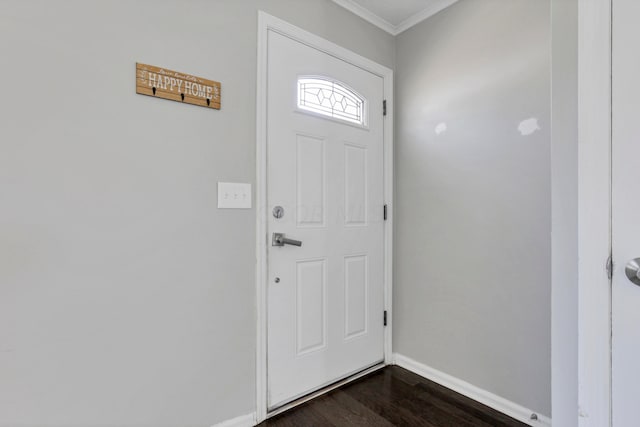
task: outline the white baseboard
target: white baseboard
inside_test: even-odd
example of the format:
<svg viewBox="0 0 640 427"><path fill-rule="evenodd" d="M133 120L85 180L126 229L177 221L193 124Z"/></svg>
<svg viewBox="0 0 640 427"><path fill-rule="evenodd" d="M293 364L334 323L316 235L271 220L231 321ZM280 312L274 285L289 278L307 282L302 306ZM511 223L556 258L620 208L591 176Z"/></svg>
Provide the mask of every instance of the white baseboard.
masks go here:
<svg viewBox="0 0 640 427"><path fill-rule="evenodd" d="M211 427L252 427L256 425L256 414L252 413L234 418L229 420L224 421Z"/></svg>
<svg viewBox="0 0 640 427"><path fill-rule="evenodd" d="M551 419L537 413L538 420L531 420L531 415L535 412L464 381L445 373L439 371L405 356L395 353L394 356L394 363L399 366L432 381L494 409L526 424L537 427L551 427Z"/></svg>

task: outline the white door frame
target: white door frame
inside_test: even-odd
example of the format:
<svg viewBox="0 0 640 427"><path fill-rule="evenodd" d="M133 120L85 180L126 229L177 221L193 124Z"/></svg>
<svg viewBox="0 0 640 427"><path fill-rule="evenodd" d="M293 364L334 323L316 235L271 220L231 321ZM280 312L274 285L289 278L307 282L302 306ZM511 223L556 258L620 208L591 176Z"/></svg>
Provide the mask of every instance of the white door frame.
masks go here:
<svg viewBox="0 0 640 427"><path fill-rule="evenodd" d="M387 114L384 120L383 142L384 146L384 199L387 206L387 220L384 227L384 305L388 315L388 322L384 334L384 350L385 364L390 364L392 356L392 285L393 197L393 71L385 67L335 44L263 12L259 10L258 17L257 104L256 119L256 209L257 213L256 234L257 267L256 280L257 302L256 390L256 413L257 423L267 418L267 240L267 146L267 67L268 31L274 31L356 66L381 77L384 83L384 97L387 101Z"/></svg>
<svg viewBox="0 0 640 427"><path fill-rule="evenodd" d="M611 139L612 90L611 86L612 70L612 0L579 0L578 74L579 84L578 198L578 248L579 254L578 277L578 421L580 427L602 427L611 425L611 281L607 276L606 261L611 253Z"/></svg>

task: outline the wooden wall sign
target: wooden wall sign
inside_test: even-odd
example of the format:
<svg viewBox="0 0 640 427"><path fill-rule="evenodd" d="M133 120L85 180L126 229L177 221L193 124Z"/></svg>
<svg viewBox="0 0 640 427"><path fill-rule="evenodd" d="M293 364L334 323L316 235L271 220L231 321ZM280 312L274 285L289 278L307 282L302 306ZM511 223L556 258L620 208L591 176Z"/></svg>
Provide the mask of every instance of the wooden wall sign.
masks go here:
<svg viewBox="0 0 640 427"><path fill-rule="evenodd" d="M219 110L221 105L221 83L186 74L162 68L144 64L136 63L136 93L179 102L211 108Z"/></svg>

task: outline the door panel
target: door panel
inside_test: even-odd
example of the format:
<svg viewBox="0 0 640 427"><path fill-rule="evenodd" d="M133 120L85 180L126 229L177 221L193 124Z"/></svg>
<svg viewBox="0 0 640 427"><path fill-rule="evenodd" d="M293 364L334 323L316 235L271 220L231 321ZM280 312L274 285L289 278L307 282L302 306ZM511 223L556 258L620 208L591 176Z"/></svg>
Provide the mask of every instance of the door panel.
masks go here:
<svg viewBox="0 0 640 427"><path fill-rule="evenodd" d="M296 177L297 203L296 209L297 223L298 227L321 227L325 226L326 171L325 170L325 142L324 138L312 137L298 134L296 147L297 157L296 161L297 169Z"/></svg>
<svg viewBox="0 0 640 427"><path fill-rule="evenodd" d="M384 298L383 147L383 78L270 30L268 44L267 188L269 244L273 233L284 233L285 237L302 241L302 246L268 246L268 408L272 409L382 361L384 356L383 316ZM321 92L309 76L326 76L325 92ZM313 111L314 103L321 104L324 115L336 111L335 117L324 117ZM284 208L284 216L276 218L270 214L276 205ZM350 91L355 92L364 102L348 98ZM298 79L306 79L307 86L298 86ZM298 100L303 97L305 108L298 108ZM364 120L362 126L354 122Z"/></svg>
<svg viewBox="0 0 640 427"><path fill-rule="evenodd" d="M344 258L345 284L345 338L352 338L360 335L366 333L367 323L368 266L368 262L366 254L359 256L348 256Z"/></svg>
<svg viewBox="0 0 640 427"><path fill-rule="evenodd" d="M638 426L637 399L640 393L640 287L632 283L625 275L625 267L629 261L640 256L640 200L637 193L640 180L640 135L637 124L640 120L640 56L636 42L640 39L640 28L637 23L640 18L640 3L636 0L614 0L613 51L613 97L612 101L613 117L612 125L613 141L612 171L613 175L612 208L612 244L616 268L613 280L612 297L612 410L613 426Z"/></svg>
<svg viewBox="0 0 640 427"><path fill-rule="evenodd" d="M367 148L348 144L344 144L345 170L345 225L366 225L367 167Z"/></svg>
<svg viewBox="0 0 640 427"><path fill-rule="evenodd" d="M296 262L297 271L296 278L296 328L297 356L322 348L326 346L326 259L319 260L301 261Z"/></svg>

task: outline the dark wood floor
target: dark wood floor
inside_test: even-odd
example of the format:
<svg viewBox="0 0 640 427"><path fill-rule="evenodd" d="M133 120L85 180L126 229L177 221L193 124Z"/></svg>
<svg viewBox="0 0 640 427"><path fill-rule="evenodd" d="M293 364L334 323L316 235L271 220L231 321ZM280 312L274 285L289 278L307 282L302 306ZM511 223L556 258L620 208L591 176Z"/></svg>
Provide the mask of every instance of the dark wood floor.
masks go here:
<svg viewBox="0 0 640 427"><path fill-rule="evenodd" d="M469 426L513 427L526 425L503 414L399 367L392 365L284 413L263 422L260 426L288 427L353 426L381 427L398 426L452 427Z"/></svg>

